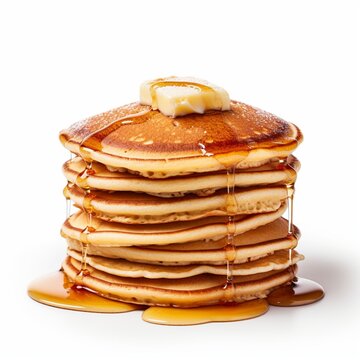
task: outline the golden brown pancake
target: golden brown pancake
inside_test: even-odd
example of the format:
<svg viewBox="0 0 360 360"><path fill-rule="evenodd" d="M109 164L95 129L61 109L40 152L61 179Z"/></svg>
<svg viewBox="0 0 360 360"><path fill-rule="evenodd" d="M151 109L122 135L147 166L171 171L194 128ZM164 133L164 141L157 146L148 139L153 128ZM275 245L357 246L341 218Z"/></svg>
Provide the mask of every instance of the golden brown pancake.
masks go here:
<svg viewBox="0 0 360 360"><path fill-rule="evenodd" d="M92 167L93 171L87 176L85 184L89 187L93 189L116 191L122 191L145 192L153 195L165 197L182 196L187 193L194 193L200 196L208 195L219 189L227 188L227 176L226 171L178 176L165 179L151 179L127 172L110 171L103 165L97 162L93 162ZM236 187L241 187L265 185L278 184L278 185L295 182L296 174L300 167L300 162L293 156L289 156L288 163L288 167L279 167L278 162L270 162L260 167L237 170L234 180ZM63 172L69 182L77 185L83 187L84 179L77 181L86 168L86 163L79 156L66 162L63 166Z"/></svg>
<svg viewBox="0 0 360 360"><path fill-rule="evenodd" d="M226 264L226 253L224 249L227 239L226 237L216 241L196 241L192 242L157 246L159 245L147 246L132 246L128 247L120 246L115 246L111 247L88 244L87 252L89 255L100 256L110 258L121 258L133 262L168 265L207 264ZM242 263L260 258L276 251L295 248L300 238L300 231L294 226L294 236L288 236L288 224L285 219L281 218L267 224L256 228L238 235L234 237L235 255L234 263ZM77 251L81 251L81 246L80 241L71 238L67 238L69 248Z"/></svg>
<svg viewBox="0 0 360 360"><path fill-rule="evenodd" d="M97 218L92 219L92 226L96 231L89 233L86 240L91 244L103 246L163 245L174 243L180 243L208 239L217 240L227 236L227 217L209 217L207 218L182 222L177 222L162 224L143 224L139 225L115 223L108 222ZM286 206L284 205L276 211L269 213L257 214L235 217L235 235L237 235L271 222L279 218L285 210ZM62 226L62 237L80 240L82 232L88 225L88 215L82 212L78 212L69 217Z"/></svg>
<svg viewBox="0 0 360 360"><path fill-rule="evenodd" d="M110 192L94 190L91 193L92 197L87 204L88 209L99 218L112 221L133 224L145 224L166 223L174 221L187 221L212 216L227 216L226 207L228 196L226 190L220 190L211 195L204 197L200 197L190 194L183 197L167 198L161 198L144 193L126 192ZM237 207L236 214L251 214L277 211L282 205L288 196L286 186L278 187L264 187L236 189L234 195ZM65 193L79 208L83 207L84 202L88 195L86 191L75 185L68 185L65 189Z"/></svg>
<svg viewBox="0 0 360 360"><path fill-rule="evenodd" d="M226 276L227 272L226 267L222 265L204 264L174 266L153 264L147 264L129 261L121 259L112 259L104 257L87 255L86 259L86 263L96 269L112 275L136 278L143 277L151 279L163 278L172 279L179 279L207 273L207 274L220 275ZM283 250L279 250L270 255L264 256L259 259L249 261L234 265L232 269L232 275L239 276L249 275L276 270L283 270L305 258L294 250L291 255L291 263L289 251ZM82 253L69 249L67 254L78 261L82 261Z"/></svg>
<svg viewBox="0 0 360 360"><path fill-rule="evenodd" d="M78 122L60 133L60 140L67 149L89 161L95 160L108 166L112 169L128 169L148 177L162 177L222 170L229 164L237 163L236 168L260 166L274 158L287 157L302 140L302 134L296 126L268 113L240 102L232 101L230 111L210 111L203 114L192 114L175 119L166 116L148 106L133 103Z"/></svg>
<svg viewBox="0 0 360 360"><path fill-rule="evenodd" d="M190 251L170 251L158 249L150 251L142 247L128 247L118 248L96 247L90 245L89 254L97 253L106 254L108 258L114 257L118 258L120 254L125 258L129 259L135 262L154 264L179 265L186 265L196 263L203 264L222 265L226 265L226 252L222 250ZM295 236L290 236L286 238L263 242L254 246L249 246L235 247L234 264L238 264L259 259L280 250L291 249L297 246L298 240ZM67 238L68 242L69 248L81 251L81 243L75 239Z"/></svg>
<svg viewBox="0 0 360 360"><path fill-rule="evenodd" d="M253 245L269 241L288 238L288 222L285 218L281 217L269 223L268 223L234 236L233 243L236 246L242 246ZM161 250L192 251L217 250L222 249L227 245L227 236L216 241L210 241L202 240L191 242L181 243L177 243L166 245L154 245L146 246L146 249L150 249L154 250L161 249ZM293 224L293 230L294 236L298 239L300 239L301 234L298 228Z"/></svg>
<svg viewBox="0 0 360 360"><path fill-rule="evenodd" d="M227 301L233 301L240 302L257 298L264 298L270 291L279 286L292 280L296 274L297 268L295 264L291 269L269 271L269 272L234 277L233 287L228 291L224 290L224 276L220 276L209 274L204 274L182 279L157 279L135 278L122 277L109 274L95 269L90 266L86 267L89 273L87 276L78 276L81 268L81 263L75 259L67 257L63 263L63 269L67 276L78 284L96 291L103 296L113 299L121 301L139 304L165 306L195 307L220 303Z"/></svg>

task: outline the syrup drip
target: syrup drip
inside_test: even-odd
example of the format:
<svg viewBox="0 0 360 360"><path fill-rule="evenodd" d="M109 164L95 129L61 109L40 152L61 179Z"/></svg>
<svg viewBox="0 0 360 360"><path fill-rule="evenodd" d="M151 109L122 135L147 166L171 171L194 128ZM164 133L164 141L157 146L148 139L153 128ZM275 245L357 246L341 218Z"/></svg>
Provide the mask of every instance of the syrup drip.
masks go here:
<svg viewBox="0 0 360 360"><path fill-rule="evenodd" d="M218 155L208 152L204 144L209 142L209 139L205 139L198 143L200 151L203 156L212 156L217 160L220 165L226 169L227 177L227 192L225 210L228 218L227 225L227 231L226 244L224 248L226 261L226 281L224 285L224 297L225 301L233 301L235 298L235 287L233 283L233 267L236 256L236 248L234 242L234 238L236 230L236 226L234 218L237 213L237 206L235 194L235 181L237 164L229 165L226 161L225 155L218 154Z"/></svg>
<svg viewBox="0 0 360 360"><path fill-rule="evenodd" d="M75 182L77 186L78 186L86 190L90 190L90 187L87 180L90 175L94 175L96 173L95 172L92 167L92 162L91 162L84 160L86 165L85 169L81 172L78 175Z"/></svg>
<svg viewBox="0 0 360 360"><path fill-rule="evenodd" d="M292 238L294 233L293 218L294 195L294 184L288 184L286 185L288 196L287 195L288 209L288 232L287 236L288 238ZM291 271L293 276L295 277L295 274L292 263L293 253L293 248L289 248L289 259L290 265L289 267Z"/></svg>
<svg viewBox="0 0 360 360"><path fill-rule="evenodd" d="M287 207L288 229L287 238L294 238L294 223L293 219L294 207L294 192L295 194L294 181L292 180L287 180L289 181L285 184L287 192ZM294 171L296 175L296 169L291 166L290 156L284 159L279 159L277 168L289 172ZM288 249L288 256L290 264L289 268L295 278L295 274L292 263L293 255L293 248ZM288 179L291 179L290 175Z"/></svg>
<svg viewBox="0 0 360 360"><path fill-rule="evenodd" d="M226 156L221 154L215 155L207 152L203 143L199 143L200 150L204 156L212 156L226 169L227 177L227 192L225 210L228 218L227 225L227 229L226 244L224 248L226 261L226 281L224 285L224 300L230 302L235 300L235 286L233 282L233 267L236 256L236 248L234 242L234 238L236 230L236 225L234 219L238 210L235 194L235 181L237 164L233 164L229 165L226 160Z"/></svg>
<svg viewBox="0 0 360 360"><path fill-rule="evenodd" d="M294 197L295 191L294 182L289 180L286 184L287 194L287 201L288 223L288 232L287 237L291 239L294 235L294 222L293 218L294 210ZM280 160L280 162L284 170L286 170L290 171L293 170L296 174L296 169L292 167L288 156L288 158L284 160ZM292 273L293 277L295 277L295 274L294 269L292 264L293 254L293 248L289 248L289 258L290 266L289 268Z"/></svg>
<svg viewBox="0 0 360 360"><path fill-rule="evenodd" d="M226 244L224 248L225 252L226 262L226 282L224 286L225 293L225 297L226 301L234 301L235 297L235 287L233 281L233 267L236 256L236 248L234 242L234 238L236 230L236 225L234 219L237 212L237 205L235 195L235 185L236 165L226 169L227 173L227 186L226 209L225 207L228 218L227 225L227 231Z"/></svg>
<svg viewBox="0 0 360 360"><path fill-rule="evenodd" d="M236 231L235 217L238 211L235 193L235 188L236 170L240 162L235 162L229 155L220 153L213 153L208 151L205 144L209 144L210 148L214 140L204 129L203 134L203 138L198 143L200 151L203 156L211 156L226 170L227 178L227 192L225 210L227 217L227 229L226 244L224 248L226 263L226 281L223 288L224 290L224 301L229 302L234 301L236 296L235 291L235 286L233 280L233 268L236 257L236 248L234 242L234 238ZM231 123L227 123L226 126L228 132L232 134L234 140L239 141L237 132L232 128ZM247 150L243 152L244 158L245 159L255 143L248 139L247 146Z"/></svg>
<svg viewBox="0 0 360 360"><path fill-rule="evenodd" d="M224 301L231 302L235 300L235 286L233 282L233 268L236 257L236 248L234 242L234 238L236 231L236 225L234 219L238 210L235 194L235 188L236 170L238 163L234 163L233 161L229 161L229 157L225 154L215 154L208 151L205 144L210 144L214 141L208 134L206 130L203 131L204 136L198 143L199 150L203 156L211 156L226 170L227 178L227 192L225 210L227 217L227 229L226 244L224 248L226 263L226 281L223 288L224 290ZM233 132L235 137L237 136L235 132Z"/></svg>
<svg viewBox="0 0 360 360"><path fill-rule="evenodd" d="M234 237L236 230L236 226L234 221L234 217L237 212L237 205L235 195L235 184L236 166L232 166L231 168L227 168L227 188L226 207L226 211L228 218L227 227L227 231L226 244L225 249L227 270L226 287L231 284L232 286L233 278L233 265L235 260L236 254L236 249L234 243Z"/></svg>
<svg viewBox="0 0 360 360"><path fill-rule="evenodd" d="M94 211L91 202L95 197L95 194L93 194L87 180L89 176L95 174L95 172L92 167L92 162L89 162L84 159L86 166L84 170L78 175L75 182L79 186L84 189L85 193L83 200L82 208L87 214L87 225L83 230L80 236L81 252L81 265L79 273L77 275L78 280L85 276L89 276L89 272L87 268L87 258L89 239L88 240L89 234L97 230L93 227L92 220Z"/></svg>
<svg viewBox="0 0 360 360"><path fill-rule="evenodd" d="M91 227L87 226L86 227L82 232L80 236L81 250L81 265L79 273L77 275L79 280L81 280L84 276L88 276L89 272L87 268L87 258L89 241L88 240L88 236L90 233L95 231L95 229Z"/></svg>
<svg viewBox="0 0 360 360"><path fill-rule="evenodd" d="M288 206L288 235L292 235L293 233L293 214L294 194L295 190L293 184L288 184L286 185L288 196L287 194Z"/></svg>
<svg viewBox="0 0 360 360"><path fill-rule="evenodd" d="M92 205L92 201L96 196L90 189L86 189L84 195L82 204L82 208L88 215L88 222L90 227L92 223L92 217L94 213L94 209Z"/></svg>
<svg viewBox="0 0 360 360"><path fill-rule="evenodd" d="M75 286L62 271L58 271L45 276L34 281L28 286L28 295L34 300L43 304L65 309L90 312L115 313L120 313L141 309L145 308L143 306L110 300L98 295L94 291L89 291L83 288Z"/></svg>
<svg viewBox="0 0 360 360"><path fill-rule="evenodd" d="M144 311L142 317L145 321L156 324L167 325L192 325L213 322L232 321L243 320L259 316L267 312L269 307L267 301L262 299L258 299L239 303L227 303L223 305L217 305L194 308L151 307Z"/></svg>

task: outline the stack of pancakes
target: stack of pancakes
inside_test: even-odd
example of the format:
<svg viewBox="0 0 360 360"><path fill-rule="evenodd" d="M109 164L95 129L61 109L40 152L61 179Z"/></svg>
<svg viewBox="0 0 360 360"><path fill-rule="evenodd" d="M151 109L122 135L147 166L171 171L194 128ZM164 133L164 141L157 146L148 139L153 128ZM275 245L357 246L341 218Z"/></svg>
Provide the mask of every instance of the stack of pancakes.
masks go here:
<svg viewBox="0 0 360 360"><path fill-rule="evenodd" d="M82 121L61 132L60 139L64 146L77 156L64 163L63 170L68 182L63 194L80 210L67 218L61 232L68 244L68 255L63 264L63 270L72 281L105 297L131 303L162 306L193 307L229 302L238 302L265 297L274 289L291 281L296 273L296 263L304 257L293 250L299 239L299 231L283 217L299 166L298 160L291 154L303 138L296 126L268 113L236 101L231 101L231 109L227 111L209 111L204 114L192 114L174 119L166 116L148 106L133 103Z"/></svg>

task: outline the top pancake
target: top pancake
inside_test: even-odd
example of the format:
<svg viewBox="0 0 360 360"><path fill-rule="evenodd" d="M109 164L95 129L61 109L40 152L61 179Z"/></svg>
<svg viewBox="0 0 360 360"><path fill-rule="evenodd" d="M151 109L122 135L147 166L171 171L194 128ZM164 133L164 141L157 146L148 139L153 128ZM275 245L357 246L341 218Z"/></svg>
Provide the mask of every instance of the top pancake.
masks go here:
<svg viewBox="0 0 360 360"><path fill-rule="evenodd" d="M66 148L89 161L95 160L106 165L111 169L125 169L140 173L144 176L158 178L200 172L217 171L231 165L240 168L259 166L273 158L286 157L294 150L302 139L302 134L296 126L271 114L236 101L231 101L231 109L227 111L210 111L203 114L192 114L174 119L166 116L148 106L133 103L78 122L60 133L60 139Z"/></svg>

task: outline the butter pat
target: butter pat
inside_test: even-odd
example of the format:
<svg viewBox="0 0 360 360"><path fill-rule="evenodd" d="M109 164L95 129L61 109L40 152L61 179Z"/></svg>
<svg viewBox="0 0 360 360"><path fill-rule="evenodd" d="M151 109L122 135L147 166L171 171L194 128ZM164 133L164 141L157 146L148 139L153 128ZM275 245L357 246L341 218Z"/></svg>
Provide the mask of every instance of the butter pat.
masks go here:
<svg viewBox="0 0 360 360"><path fill-rule="evenodd" d="M207 110L220 110L225 111L230 109L230 99L228 93L222 88L203 80L190 77L167 77L169 78L158 79L144 82L140 88L140 103L146 105L150 105L154 110L158 110L166 116L174 117L186 115L192 113L203 113Z"/></svg>

